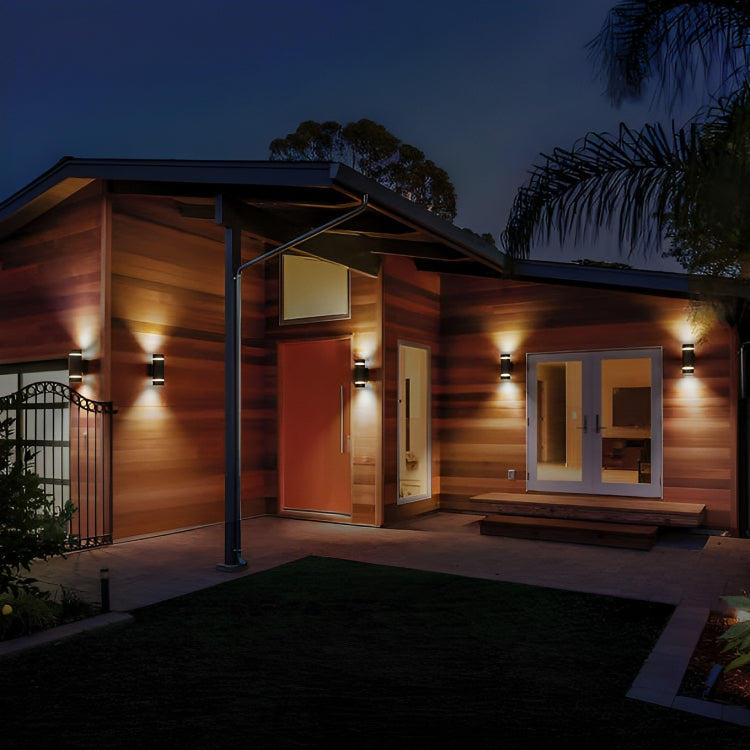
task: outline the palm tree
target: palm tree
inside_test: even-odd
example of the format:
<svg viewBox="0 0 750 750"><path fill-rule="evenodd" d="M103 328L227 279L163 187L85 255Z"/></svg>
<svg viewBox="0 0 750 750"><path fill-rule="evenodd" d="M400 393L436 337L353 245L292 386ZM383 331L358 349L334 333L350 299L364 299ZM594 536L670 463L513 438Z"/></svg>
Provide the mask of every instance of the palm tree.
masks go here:
<svg viewBox="0 0 750 750"><path fill-rule="evenodd" d="M725 201L720 212L710 190L733 180L748 185L750 145L748 75L748 35L750 31L750 2L682 2L626 0L612 9L599 35L588 45L594 59L604 65L608 97L617 105L626 98L642 96L645 84L655 75L671 105L702 67L707 81L718 81L717 91L730 91L713 105L702 108L690 124L682 128L648 125L637 131L621 124L618 135L591 132L569 149L556 148L532 169L529 181L518 190L502 239L505 250L514 257L528 257L533 243L557 235L562 243L592 241L602 227L616 231L622 252L658 253L665 239L672 241L672 254L691 270L711 270L733 275L750 252L750 231L730 231L731 215ZM725 199L739 201L733 205L735 218L748 200L740 190L729 190ZM717 265L704 255L709 248L730 260ZM702 251L694 253L690 243L702 237Z"/></svg>
<svg viewBox="0 0 750 750"><path fill-rule="evenodd" d="M692 89L697 76L702 71L707 90L716 98L729 94L745 81L748 69L748 32L750 28L750 4L745 0L721 0L717 2L674 0L624 0L611 9L598 35L588 46L594 65L601 70L606 81L606 95L613 104L619 105L626 99L641 98L646 83L655 77L658 92L670 107L684 93L687 85Z"/></svg>

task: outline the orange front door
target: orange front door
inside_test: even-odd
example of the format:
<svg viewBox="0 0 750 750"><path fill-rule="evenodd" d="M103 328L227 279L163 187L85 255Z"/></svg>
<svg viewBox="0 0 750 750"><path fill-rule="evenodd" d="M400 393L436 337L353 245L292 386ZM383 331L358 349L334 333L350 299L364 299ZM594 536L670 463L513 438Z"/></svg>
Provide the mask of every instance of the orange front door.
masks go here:
<svg viewBox="0 0 750 750"><path fill-rule="evenodd" d="M296 510L351 515L351 469L349 446L349 408L352 372L351 344L348 339L279 343L279 477L280 509L287 512Z"/></svg>

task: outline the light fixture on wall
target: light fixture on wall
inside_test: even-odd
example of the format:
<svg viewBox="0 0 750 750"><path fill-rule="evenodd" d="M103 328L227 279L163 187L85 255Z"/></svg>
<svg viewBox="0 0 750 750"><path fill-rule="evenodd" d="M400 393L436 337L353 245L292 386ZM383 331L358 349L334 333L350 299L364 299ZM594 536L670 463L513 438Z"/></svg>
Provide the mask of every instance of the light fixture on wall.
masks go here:
<svg viewBox="0 0 750 750"><path fill-rule="evenodd" d="M510 353L502 353L500 359L500 376L501 380L510 380L513 369L513 365Z"/></svg>
<svg viewBox="0 0 750 750"><path fill-rule="evenodd" d="M82 350L71 350L68 356L68 363L69 383L82 383L84 376L88 370L88 363L83 358Z"/></svg>
<svg viewBox="0 0 750 750"><path fill-rule="evenodd" d="M682 371L683 375L690 376L694 375L695 367L695 349L694 344L682 344Z"/></svg>
<svg viewBox="0 0 750 750"><path fill-rule="evenodd" d="M356 359L354 364L353 381L356 388L364 388L369 380L369 369L366 365L364 359Z"/></svg>
<svg viewBox="0 0 750 750"><path fill-rule="evenodd" d="M151 378L154 386L163 386L165 383L165 358L163 354L155 353L152 356L152 361L148 368L148 373Z"/></svg>

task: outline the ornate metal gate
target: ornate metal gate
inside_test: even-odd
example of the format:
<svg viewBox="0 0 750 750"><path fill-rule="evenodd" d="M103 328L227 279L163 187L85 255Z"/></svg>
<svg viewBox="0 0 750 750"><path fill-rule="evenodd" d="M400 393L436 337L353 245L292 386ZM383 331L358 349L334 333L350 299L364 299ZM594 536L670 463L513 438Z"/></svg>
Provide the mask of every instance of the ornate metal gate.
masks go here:
<svg viewBox="0 0 750 750"><path fill-rule="evenodd" d="M76 540L76 548L87 548L112 543L112 416L114 411L111 403L89 400L62 383L38 381L0 400L0 421L9 417L14 420L17 455L33 454L31 468L39 477L46 492L60 509L69 499L77 509L69 530Z"/></svg>

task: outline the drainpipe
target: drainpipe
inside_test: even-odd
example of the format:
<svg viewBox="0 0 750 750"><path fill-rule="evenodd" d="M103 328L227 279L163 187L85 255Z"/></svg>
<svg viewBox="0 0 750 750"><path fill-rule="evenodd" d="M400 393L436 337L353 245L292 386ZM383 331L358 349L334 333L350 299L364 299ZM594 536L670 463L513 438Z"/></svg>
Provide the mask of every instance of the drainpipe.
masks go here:
<svg viewBox="0 0 750 750"><path fill-rule="evenodd" d="M241 274L245 269L271 259L343 223L361 213L367 208L369 196L365 194L360 205L340 217L336 218L246 262L241 264L241 225L232 217L223 195L217 196L215 222L225 226L225 544L224 563L216 566L219 570L236 571L248 565L241 552L241 327Z"/></svg>

